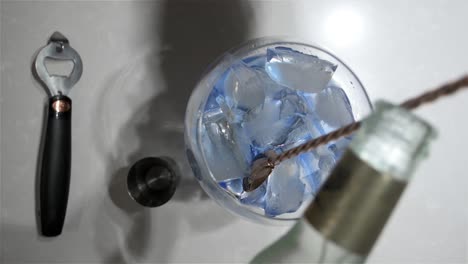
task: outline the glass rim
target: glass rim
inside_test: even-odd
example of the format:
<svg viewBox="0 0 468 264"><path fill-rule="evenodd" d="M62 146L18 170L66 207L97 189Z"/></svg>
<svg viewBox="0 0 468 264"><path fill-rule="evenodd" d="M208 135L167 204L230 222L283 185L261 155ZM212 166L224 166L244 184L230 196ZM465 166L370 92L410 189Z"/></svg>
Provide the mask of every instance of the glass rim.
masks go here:
<svg viewBox="0 0 468 264"><path fill-rule="evenodd" d="M368 95L361 81L355 73L343 60L339 58L330 50L314 43L307 43L303 40L297 38L286 36L270 36L266 37L255 38L245 41L234 47L226 51L215 59L202 74L202 76L195 86L194 91L198 89L207 79L208 76L215 71L224 71L232 64L227 62L222 63L228 56L237 57L245 57L249 51L255 50L274 45L296 45L320 51L330 56L338 62L343 65L356 81L358 86L364 97L367 104L372 112L373 107ZM220 187L214 177L213 173L207 160L206 153L203 149L202 144L202 134L197 132L196 137L196 144L200 150L202 166L204 166L205 170L209 175L206 180L200 180L202 188L214 200L223 207L226 206L213 197L204 185L209 182L219 194L235 203L237 205L249 211L249 215L255 215L256 220L273 224L283 222L288 222L296 220L300 218L300 216L288 218L281 218L281 216L273 218L249 209L249 206L242 204L234 197ZM203 113L196 123L196 130L199 131L203 125ZM200 104L205 106L208 98L206 96ZM244 217L248 218L246 215L238 214Z"/></svg>

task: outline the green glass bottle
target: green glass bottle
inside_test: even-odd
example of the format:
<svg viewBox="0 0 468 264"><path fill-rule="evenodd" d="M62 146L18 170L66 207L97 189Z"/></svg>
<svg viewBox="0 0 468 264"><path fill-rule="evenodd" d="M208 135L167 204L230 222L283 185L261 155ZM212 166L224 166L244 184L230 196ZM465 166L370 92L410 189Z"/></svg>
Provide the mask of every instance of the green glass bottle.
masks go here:
<svg viewBox="0 0 468 264"><path fill-rule="evenodd" d="M376 110L372 115L365 119L346 152L323 184L314 200L291 230L281 238L258 254L251 262L256 263L363 263L370 252L405 188L418 162L427 155L429 141L436 136L433 128L423 120L401 107L380 101L376 105Z"/></svg>

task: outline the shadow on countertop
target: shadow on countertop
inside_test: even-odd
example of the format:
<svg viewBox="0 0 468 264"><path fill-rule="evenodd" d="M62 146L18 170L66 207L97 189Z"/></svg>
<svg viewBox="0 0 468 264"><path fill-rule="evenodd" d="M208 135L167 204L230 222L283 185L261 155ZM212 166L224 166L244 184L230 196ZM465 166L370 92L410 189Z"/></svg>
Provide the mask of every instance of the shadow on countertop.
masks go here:
<svg viewBox="0 0 468 264"><path fill-rule="evenodd" d="M171 206L171 203L192 202L194 207L201 202L206 201L207 197L194 177L185 156L184 137L184 122L186 106L192 90L208 65L225 51L247 40L249 33L249 20L252 16L250 8L245 0L211 0L205 1L167 0L154 2L150 5L159 16L155 16L154 31L147 32L146 38L153 42L152 49L144 60L145 71L149 73L147 82L152 82L155 88L163 81L166 85L166 89L145 100L145 103L132 110L132 115L120 129L118 133L117 147L118 153L109 156L106 173L109 177L108 190L109 200L103 202L101 215L97 221L97 233L104 229L107 235L112 235L117 239L117 233L124 233L125 241L123 248L107 249L102 235L96 234L96 241L103 249L103 261L111 263L123 263L144 261L149 250L148 245L152 235L156 234L164 238L164 243L157 243L157 248L151 248L152 254L157 254L158 262L168 262L174 242L177 240L177 225L181 220L188 221L192 228L201 232L220 227L231 221L232 217L226 213L217 214L207 221L206 217L210 212L203 206L204 213L177 212L172 221L164 225L164 230L155 228L154 220L160 209L144 208L137 204L128 196L126 188L126 179L129 168L138 160L149 156L168 156L176 161L181 172L179 185L171 202L162 206ZM158 73L164 80L157 79ZM135 90L139 87L130 87Z"/></svg>

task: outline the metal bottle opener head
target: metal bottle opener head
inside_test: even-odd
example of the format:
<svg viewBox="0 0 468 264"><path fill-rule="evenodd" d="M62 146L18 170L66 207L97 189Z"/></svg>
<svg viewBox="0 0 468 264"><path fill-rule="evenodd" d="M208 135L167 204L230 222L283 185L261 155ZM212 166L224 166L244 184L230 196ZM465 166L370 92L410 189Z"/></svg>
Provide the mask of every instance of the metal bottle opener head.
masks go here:
<svg viewBox="0 0 468 264"><path fill-rule="evenodd" d="M47 45L38 53L34 64L37 75L47 88L51 96L60 95L67 95L73 86L80 78L82 74L82 62L78 53L70 46L67 38L58 32L54 32L50 38ZM61 61L72 61L74 65L72 70L69 76L53 75L49 74L45 65L46 58Z"/></svg>

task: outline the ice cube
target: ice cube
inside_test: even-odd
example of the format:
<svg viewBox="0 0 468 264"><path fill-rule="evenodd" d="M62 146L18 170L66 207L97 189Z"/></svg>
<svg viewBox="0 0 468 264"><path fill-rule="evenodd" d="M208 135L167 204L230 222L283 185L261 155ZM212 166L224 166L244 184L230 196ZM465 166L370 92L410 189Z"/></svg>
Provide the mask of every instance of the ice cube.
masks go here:
<svg viewBox="0 0 468 264"><path fill-rule="evenodd" d="M226 116L222 110L222 109L218 107L219 108L213 108L205 111L204 115L203 116L203 122L206 123L213 123L218 121L224 118L226 118Z"/></svg>
<svg viewBox="0 0 468 264"><path fill-rule="evenodd" d="M265 86L265 91L266 97L272 98L278 100L279 100L281 96L279 96L280 94L285 93L287 89L291 90L293 90L279 84L271 79L269 75L265 72L264 68L259 70L258 71L259 76L261 79Z"/></svg>
<svg viewBox="0 0 468 264"><path fill-rule="evenodd" d="M282 144L278 150L285 151L298 146L323 134L320 131L316 126L320 124L314 124L314 122L309 115L305 115L307 116L302 116L296 127L289 133L287 139L284 144Z"/></svg>
<svg viewBox="0 0 468 264"><path fill-rule="evenodd" d="M240 199L241 203L248 205L257 206L255 207L264 208L265 206L265 198L267 186L267 182L264 182L263 184L253 191L251 192L243 192Z"/></svg>
<svg viewBox="0 0 468 264"><path fill-rule="evenodd" d="M283 119L273 123L268 126L264 126L256 127L250 129L250 134L252 139L252 143L262 152L275 147L283 144L286 140L291 129L290 129L293 124L291 120Z"/></svg>
<svg viewBox="0 0 468 264"><path fill-rule="evenodd" d="M280 118L282 119L292 117L294 116L297 117L305 116L307 112L307 106L302 97L295 93L291 93L293 94L288 94L281 98Z"/></svg>
<svg viewBox="0 0 468 264"><path fill-rule="evenodd" d="M327 85L338 66L330 62L319 58L316 56L305 54L288 48L280 47L275 47L277 48L267 50L267 62L265 66L266 71L271 78L278 83L289 88L315 93L322 91Z"/></svg>
<svg viewBox="0 0 468 264"><path fill-rule="evenodd" d="M252 68L263 69L266 62L266 56L264 55L256 55L258 56L253 56L242 59L243 63Z"/></svg>
<svg viewBox="0 0 468 264"><path fill-rule="evenodd" d="M316 98L315 111L318 117L324 121L325 123L334 128L338 128L351 123L354 122L354 118L352 112L351 106L347 97L345 93L341 88L331 86L319 93Z"/></svg>
<svg viewBox="0 0 468 264"><path fill-rule="evenodd" d="M208 111L213 109L217 109L220 107L217 101L217 98L221 96L221 95L218 89L217 88L213 88L208 97L205 106L205 111Z"/></svg>
<svg viewBox="0 0 468 264"><path fill-rule="evenodd" d="M300 177L304 177L311 173L311 172L319 170L318 169L318 163L317 154L313 152L306 152L297 156L298 163L300 167Z"/></svg>
<svg viewBox="0 0 468 264"><path fill-rule="evenodd" d="M244 111L248 111L264 103L265 95L265 85L257 70L252 69L243 63L241 62L232 66L228 71L224 84L226 100L231 108L237 108Z"/></svg>
<svg viewBox="0 0 468 264"><path fill-rule="evenodd" d="M269 216L275 216L286 213L295 212L301 205L303 201L305 184L300 179L299 167L294 158L282 162L275 168L269 178L267 188L266 199L265 214Z"/></svg>
<svg viewBox="0 0 468 264"><path fill-rule="evenodd" d="M248 114L250 117L244 124L245 127L255 146L262 148L270 148L282 145L289 138L289 133L303 125L303 119L307 111L303 99L295 93L284 96L281 100L277 100L268 97L265 101L265 104L260 108L256 109Z"/></svg>
<svg viewBox="0 0 468 264"><path fill-rule="evenodd" d="M306 187L305 190L305 198L303 199L309 199L316 195L323 181L322 178L322 173L319 171L315 171L310 173L301 179L304 183Z"/></svg>
<svg viewBox="0 0 468 264"><path fill-rule="evenodd" d="M231 193L237 197L241 197L240 196L243 192L242 178L238 178L234 179L230 179L223 181L218 182L219 185L224 189Z"/></svg>
<svg viewBox="0 0 468 264"><path fill-rule="evenodd" d="M206 149L206 157L213 174L217 181L221 181L234 178L243 178L250 165L250 161L252 158L252 154L248 138L244 136L242 131L237 124L230 124L225 117L216 122L204 124L206 132L201 134L207 138L203 138L203 144Z"/></svg>
<svg viewBox="0 0 468 264"><path fill-rule="evenodd" d="M306 198L310 198L314 194L315 194L318 187L316 179L317 177L314 173L319 171L318 166L318 161L316 157L316 153L312 152L301 153L297 158L297 162L300 166L300 179L305 185L305 194Z"/></svg>
<svg viewBox="0 0 468 264"><path fill-rule="evenodd" d="M321 173L325 176L325 177L329 175L336 163L336 161L333 154L329 154L327 155L323 155L319 157L318 165Z"/></svg>
<svg viewBox="0 0 468 264"><path fill-rule="evenodd" d="M270 146L276 144L281 141L283 137L287 136L287 125L285 122L281 122L280 117L280 108L281 102L270 99L267 99L264 105L258 108L253 111L249 112L243 125L247 133L256 146Z"/></svg>
<svg viewBox="0 0 468 264"><path fill-rule="evenodd" d="M287 139L283 145L278 148L280 149L278 150L285 151L298 146L314 138L311 131L308 129L306 124L304 122L295 129L290 132Z"/></svg>
<svg viewBox="0 0 468 264"><path fill-rule="evenodd" d="M328 147L333 153L334 154L335 160L337 160L341 158L341 156L349 145L351 141L352 137L348 136L349 137L343 137L329 144Z"/></svg>
<svg viewBox="0 0 468 264"><path fill-rule="evenodd" d="M235 130L233 135L234 137L234 143L239 151L239 152L242 157L242 159L238 158L240 160L244 163L245 161L247 167L250 168L251 162L256 155L258 155L258 153L252 144L250 139L246 133L245 129L242 128L240 124L234 124Z"/></svg>
<svg viewBox="0 0 468 264"><path fill-rule="evenodd" d="M308 110L308 113L314 113L313 110L315 107L316 98L317 94L313 93L300 92L300 90L298 93L303 99L305 103Z"/></svg>
<svg viewBox="0 0 468 264"><path fill-rule="evenodd" d="M216 99L221 111L223 112L227 120L231 123L237 123L241 122L244 117L245 113L245 111L241 110L241 109L230 106L227 101L225 97L219 95ZM210 110L213 111L213 110L214 109Z"/></svg>

